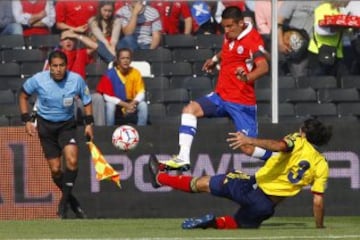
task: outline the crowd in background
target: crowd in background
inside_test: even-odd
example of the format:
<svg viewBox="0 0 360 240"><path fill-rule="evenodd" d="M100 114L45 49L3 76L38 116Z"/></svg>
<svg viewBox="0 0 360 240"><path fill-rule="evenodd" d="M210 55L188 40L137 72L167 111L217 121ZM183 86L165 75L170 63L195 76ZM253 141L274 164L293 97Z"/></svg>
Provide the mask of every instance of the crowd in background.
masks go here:
<svg viewBox="0 0 360 240"><path fill-rule="evenodd" d="M357 29L360 25L323 25L321 21L328 15L341 15L360 16L360 1L277 1L278 19L278 28L274 31L271 24L271 0L257 1L235 1L231 0L213 1L155 1L121 0L109 1L95 0L91 1L45 0L17 0L13 1L0 1L0 35L22 34L25 39L32 35L47 34L59 34L61 40L58 47L64 51L69 59L69 69L78 73L85 78L85 66L98 58L107 63L111 63L116 60L116 53L118 49L127 48L133 51L140 49L154 49L161 47L162 34L222 34L223 30L221 26L221 13L227 6L238 6L244 13L245 21L255 26L266 42L265 50L270 53L271 34L278 34L279 64L279 74L300 77L323 75L332 75L338 78L347 74L359 74L360 54L360 42Z"/></svg>

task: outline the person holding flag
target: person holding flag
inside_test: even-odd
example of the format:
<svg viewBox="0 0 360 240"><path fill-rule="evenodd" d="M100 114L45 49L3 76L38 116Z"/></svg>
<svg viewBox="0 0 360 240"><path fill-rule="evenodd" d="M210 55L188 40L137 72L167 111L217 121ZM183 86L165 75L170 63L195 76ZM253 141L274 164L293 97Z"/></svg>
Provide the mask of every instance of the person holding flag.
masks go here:
<svg viewBox="0 0 360 240"><path fill-rule="evenodd" d="M41 145L50 169L53 181L62 192L62 197L59 203L57 213L61 219L67 218L68 203L74 212L77 218L85 218L86 214L72 193L78 173L78 143L76 133L76 123L74 113L75 98L80 98L84 105L85 119L85 126L84 135L93 140L93 127L92 102L89 89L82 77L76 73L68 71L66 54L59 50L52 51L48 58L49 66L49 70L39 72L26 80L22 87L19 97L19 106L22 120L25 124L25 132L33 137L37 131ZM36 127L33 121L32 117L29 113L28 100L32 94L37 94L37 104ZM62 156L66 162L62 172Z"/></svg>

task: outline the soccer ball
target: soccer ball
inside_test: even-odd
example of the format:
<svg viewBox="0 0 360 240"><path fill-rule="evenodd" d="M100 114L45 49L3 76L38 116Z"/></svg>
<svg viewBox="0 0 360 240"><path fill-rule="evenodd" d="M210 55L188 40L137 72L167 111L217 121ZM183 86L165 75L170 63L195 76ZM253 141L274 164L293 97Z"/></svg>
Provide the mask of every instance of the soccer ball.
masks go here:
<svg viewBox="0 0 360 240"><path fill-rule="evenodd" d="M123 125L118 127L114 130L114 131L112 135L112 144L117 148L124 151L132 150L133 149L138 145L139 141L139 135L137 130L133 127L129 125Z"/></svg>

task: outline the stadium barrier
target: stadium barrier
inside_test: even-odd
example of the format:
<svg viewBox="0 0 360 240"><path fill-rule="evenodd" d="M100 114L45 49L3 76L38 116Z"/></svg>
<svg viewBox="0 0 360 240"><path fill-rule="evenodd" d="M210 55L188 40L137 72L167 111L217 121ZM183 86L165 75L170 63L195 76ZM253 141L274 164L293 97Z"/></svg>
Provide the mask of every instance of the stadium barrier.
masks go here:
<svg viewBox="0 0 360 240"><path fill-rule="evenodd" d="M122 189L110 181L97 182L91 157L83 135L83 127L79 127L78 133L80 150L79 155L79 172L74 193L79 199L90 218L139 218L162 217L185 217L201 215L210 212L217 214L231 214L235 212L238 206L229 200L217 198L206 194L191 194L174 191L168 187L156 189L151 187L147 165L149 154L156 153L159 159L166 159L178 151L178 137L177 132L178 126L174 125L137 127L140 134L140 143L135 150L125 153L114 148L111 143L111 136L115 127L96 127L94 141L110 164L120 173ZM1 127L0 132L0 220L57 218L56 214L58 201L61 196L59 191L53 183L37 137L30 137L25 134L23 127ZM350 126L345 123L334 123L334 133L333 138L329 145L322 149L328 160L330 167L330 174L328 190L326 194L326 215L360 215L360 209L357 202L360 196L359 165L359 156L358 139L360 139L360 124ZM262 162L230 149L226 143L227 133L233 130L232 124L224 124L210 125L204 124L199 126L192 150L192 170L188 174L198 175L222 173L237 167L252 175L261 166ZM312 216L312 195L309 189L305 189L297 196L285 201L277 207L276 216ZM286 134L298 129L298 124L269 124L260 124L259 131L261 137L281 138Z"/></svg>

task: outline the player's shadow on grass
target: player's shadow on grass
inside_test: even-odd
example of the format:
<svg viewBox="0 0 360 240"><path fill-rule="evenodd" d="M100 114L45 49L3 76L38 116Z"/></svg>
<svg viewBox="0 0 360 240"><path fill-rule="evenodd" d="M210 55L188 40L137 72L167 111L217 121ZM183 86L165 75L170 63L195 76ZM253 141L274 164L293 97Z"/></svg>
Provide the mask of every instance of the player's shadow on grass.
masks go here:
<svg viewBox="0 0 360 240"><path fill-rule="evenodd" d="M286 223L263 223L262 226L265 227L276 227L293 228L299 228L299 227L303 228L307 228L309 226L305 223L293 222L288 222Z"/></svg>

